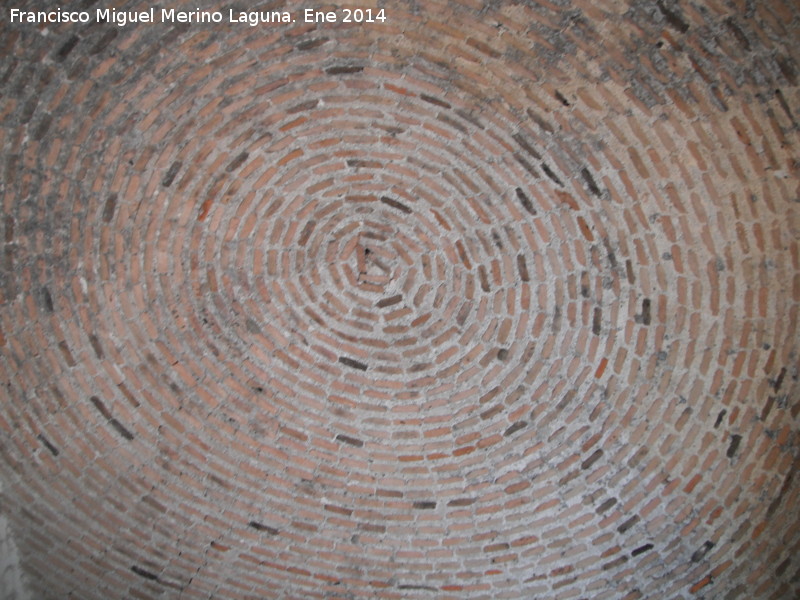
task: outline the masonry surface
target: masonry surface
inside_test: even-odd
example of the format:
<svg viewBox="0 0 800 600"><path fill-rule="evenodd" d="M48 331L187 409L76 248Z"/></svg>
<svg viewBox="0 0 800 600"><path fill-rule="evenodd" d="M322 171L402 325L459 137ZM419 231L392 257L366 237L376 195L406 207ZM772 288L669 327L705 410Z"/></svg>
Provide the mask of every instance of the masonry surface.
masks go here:
<svg viewBox="0 0 800 600"><path fill-rule="evenodd" d="M800 8L792 0L564 0L509 2L365 0L359 7L386 10L384 23L202 24L12 24L0 8L0 148L3 213L0 225L0 548L4 594L40 599L184 598L788 599L800 596L800 333ZM22 2L20 10L53 8L45 2ZM310 3L274 3L298 13ZM175 9L213 8L175 0ZM91 13L100 3L76 2Z"/></svg>

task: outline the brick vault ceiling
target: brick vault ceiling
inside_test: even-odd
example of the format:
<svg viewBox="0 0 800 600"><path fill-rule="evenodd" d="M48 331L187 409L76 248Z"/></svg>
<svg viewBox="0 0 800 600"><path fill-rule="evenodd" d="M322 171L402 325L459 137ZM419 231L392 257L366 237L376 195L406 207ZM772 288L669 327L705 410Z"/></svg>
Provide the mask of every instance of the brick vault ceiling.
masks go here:
<svg viewBox="0 0 800 600"><path fill-rule="evenodd" d="M800 278L799 10L794 2L553 0L549 2L385 1L386 23L235 25L9 24L6 8L0 33L3 238L0 333L2 519L30 598L681 598L795 598L800 590L798 317Z"/></svg>

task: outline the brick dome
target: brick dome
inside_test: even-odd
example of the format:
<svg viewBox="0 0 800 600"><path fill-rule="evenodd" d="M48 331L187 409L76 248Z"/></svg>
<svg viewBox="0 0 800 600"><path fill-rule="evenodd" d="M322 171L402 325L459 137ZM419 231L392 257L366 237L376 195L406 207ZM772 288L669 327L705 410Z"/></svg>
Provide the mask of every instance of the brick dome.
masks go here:
<svg viewBox="0 0 800 600"><path fill-rule="evenodd" d="M10 598L153 598L790 599L800 594L800 408L798 310L800 306L800 10L793 1L554 0L509 2L367 0L357 7L385 10L386 22L343 23L341 5L336 23L304 23L302 3L270 3L257 9L291 12L293 23L229 23L229 10L255 10L236 4L174 1L166 9L221 12L222 23L120 23L97 20L98 2L74 2L91 22L11 23L10 8L2 9L0 89L3 221L0 322L0 550L0 594ZM19 10L56 10L47 2L21 1ZM152 5L128 1L116 9L146 12Z"/></svg>

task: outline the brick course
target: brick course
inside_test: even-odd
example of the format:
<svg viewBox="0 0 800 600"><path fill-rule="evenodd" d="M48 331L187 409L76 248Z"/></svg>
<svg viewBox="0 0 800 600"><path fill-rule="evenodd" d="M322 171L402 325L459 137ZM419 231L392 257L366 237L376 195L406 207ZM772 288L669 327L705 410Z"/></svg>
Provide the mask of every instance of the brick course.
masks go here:
<svg viewBox="0 0 800 600"><path fill-rule="evenodd" d="M800 12L793 2L568 1L551 3L411 2L382 2L388 21L374 24L189 25L9 24L0 29L0 97L3 207L0 294L0 509L31 598L136 598L791 598L800 593L797 475L800 403L800 182L798 168ZM19 9L44 9L46 3L28 0ZM175 0L175 9L211 7Z"/></svg>

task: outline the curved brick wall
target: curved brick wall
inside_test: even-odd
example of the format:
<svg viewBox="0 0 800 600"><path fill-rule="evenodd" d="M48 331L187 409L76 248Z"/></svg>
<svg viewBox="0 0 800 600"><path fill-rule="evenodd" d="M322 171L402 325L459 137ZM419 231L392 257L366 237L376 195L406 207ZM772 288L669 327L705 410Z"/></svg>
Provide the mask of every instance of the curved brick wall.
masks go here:
<svg viewBox="0 0 800 600"><path fill-rule="evenodd" d="M1 34L3 252L0 321L2 511L13 530L23 571L35 598L721 598L793 599L800 592L798 314L800 303L800 139L800 11L794 1L586 1L515 2L385 2L386 24L270 25L9 25L7 8Z"/></svg>

